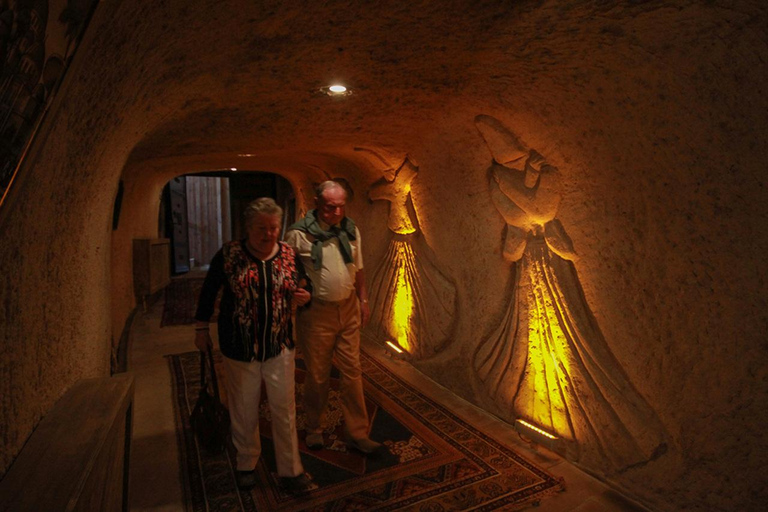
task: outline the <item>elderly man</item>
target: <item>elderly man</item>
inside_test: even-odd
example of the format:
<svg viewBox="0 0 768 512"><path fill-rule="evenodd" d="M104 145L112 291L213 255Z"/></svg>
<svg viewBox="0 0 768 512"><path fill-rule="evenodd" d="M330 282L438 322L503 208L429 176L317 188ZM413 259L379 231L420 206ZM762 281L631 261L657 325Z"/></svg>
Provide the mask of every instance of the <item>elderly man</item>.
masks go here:
<svg viewBox="0 0 768 512"><path fill-rule="evenodd" d="M333 357L341 375L341 405L348 445L366 454L375 453L382 445L369 439L369 421L364 401L361 364L359 360L360 328L367 323L369 316L367 293L364 280L360 233L353 221L345 216L346 191L338 182L326 181L319 186L316 192L316 209L309 211L304 218L290 228L286 235L286 242L295 249L304 266L313 288L313 298L310 306L298 314L298 344L304 356L308 374L305 383L305 409L307 417L306 444L311 450L324 448L323 431Z"/></svg>

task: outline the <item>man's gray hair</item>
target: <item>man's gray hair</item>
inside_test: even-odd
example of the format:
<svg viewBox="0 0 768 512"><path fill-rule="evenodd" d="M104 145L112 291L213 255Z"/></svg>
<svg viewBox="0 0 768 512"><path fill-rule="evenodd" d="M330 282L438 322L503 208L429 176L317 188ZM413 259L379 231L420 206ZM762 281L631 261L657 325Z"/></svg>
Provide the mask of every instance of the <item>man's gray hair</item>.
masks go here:
<svg viewBox="0 0 768 512"><path fill-rule="evenodd" d="M316 194L316 198L321 198L322 194L327 190L333 188L338 188L344 191L347 196L347 192L344 186L340 183L336 181L332 180L328 180L321 183L317 186L315 190Z"/></svg>
<svg viewBox="0 0 768 512"><path fill-rule="evenodd" d="M260 214L270 215L279 217L282 221L283 210L272 198L262 197L250 202L246 208L244 214L245 226L248 228L256 216Z"/></svg>

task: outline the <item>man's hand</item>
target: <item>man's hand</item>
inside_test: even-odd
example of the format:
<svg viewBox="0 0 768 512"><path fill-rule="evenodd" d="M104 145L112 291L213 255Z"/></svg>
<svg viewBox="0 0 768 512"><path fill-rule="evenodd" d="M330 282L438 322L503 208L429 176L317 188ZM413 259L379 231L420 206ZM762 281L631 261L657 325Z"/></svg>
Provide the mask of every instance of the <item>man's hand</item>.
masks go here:
<svg viewBox="0 0 768 512"><path fill-rule="evenodd" d="M195 339L195 344L198 349L202 352L207 352L208 350L213 348L213 343L210 334L208 330L196 330Z"/></svg>
<svg viewBox="0 0 768 512"><path fill-rule="evenodd" d="M303 306L309 302L311 298L310 292L302 288L298 288L293 294L292 301L292 307L294 310L299 307Z"/></svg>
<svg viewBox="0 0 768 512"><path fill-rule="evenodd" d="M360 306L361 320L360 328L362 329L367 325L370 318L370 313L368 301L368 295L366 289L364 271L361 269L356 272L354 285L356 294L358 298Z"/></svg>
<svg viewBox="0 0 768 512"><path fill-rule="evenodd" d="M368 303L367 299L363 301L360 301L361 323L361 329L367 325L370 318L370 312Z"/></svg>

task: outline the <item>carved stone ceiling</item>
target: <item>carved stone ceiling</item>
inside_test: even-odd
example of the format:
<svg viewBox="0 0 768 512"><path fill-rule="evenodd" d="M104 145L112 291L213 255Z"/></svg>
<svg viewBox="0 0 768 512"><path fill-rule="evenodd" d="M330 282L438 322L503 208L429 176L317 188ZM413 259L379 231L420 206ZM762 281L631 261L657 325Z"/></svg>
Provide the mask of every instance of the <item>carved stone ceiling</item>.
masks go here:
<svg viewBox="0 0 768 512"><path fill-rule="evenodd" d="M612 2L479 1L404 2L257 2L180 1L127 3L117 24L129 24L133 47L139 66L127 72L159 123L152 125L132 156L135 160L216 153L252 153L268 151L341 153L355 146L374 145L395 150L412 148L435 132L444 118L466 118L468 130L475 115L503 110L513 113L524 108L534 115L572 119L577 126L584 114L576 105L605 100L606 109L593 115L619 117L627 110L615 106L628 95L626 86L639 87L646 62L663 59L665 67L687 67L684 41L697 38L697 16L710 17L705 8L680 2L679 10L667 12L654 2L617 6ZM340 99L323 96L317 90L338 81L350 87L353 95Z"/></svg>

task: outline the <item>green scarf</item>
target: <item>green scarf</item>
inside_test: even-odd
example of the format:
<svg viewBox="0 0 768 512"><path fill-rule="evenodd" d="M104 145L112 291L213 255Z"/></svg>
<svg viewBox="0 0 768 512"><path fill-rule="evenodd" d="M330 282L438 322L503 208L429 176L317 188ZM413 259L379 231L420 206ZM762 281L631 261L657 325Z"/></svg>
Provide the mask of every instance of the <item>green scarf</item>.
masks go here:
<svg viewBox="0 0 768 512"><path fill-rule="evenodd" d="M315 270L320 270L322 266L322 247L324 242L333 238L339 238L339 248L345 263L349 263L353 262L352 251L350 240L356 240L355 224L353 220L347 217L343 218L339 227L333 226L327 231L322 229L317 219L316 210L310 210L305 217L290 227L288 230L299 230L315 237L312 247L311 255Z"/></svg>

